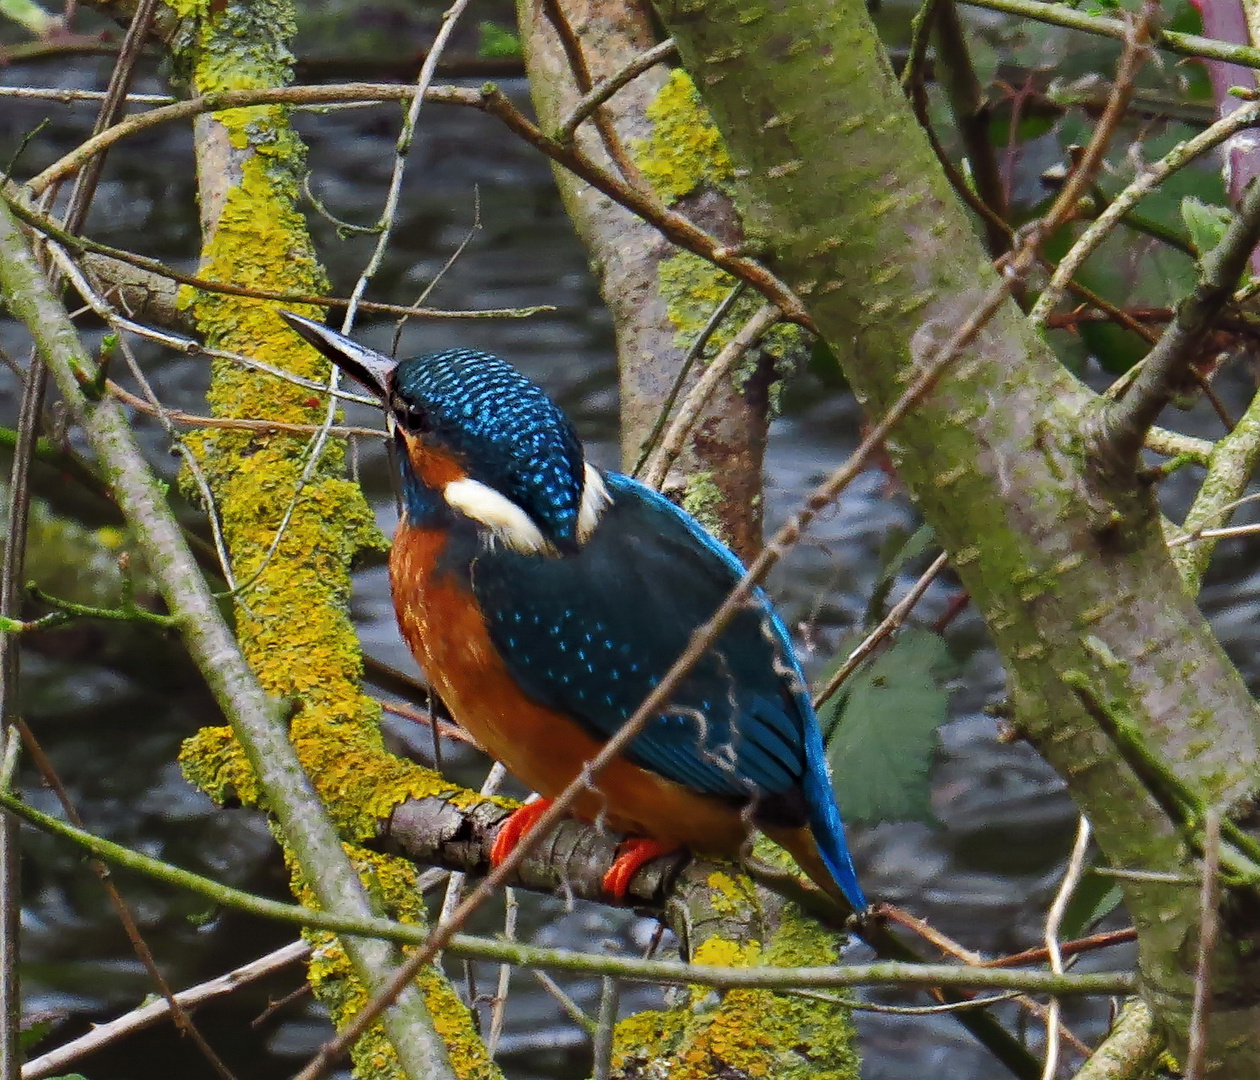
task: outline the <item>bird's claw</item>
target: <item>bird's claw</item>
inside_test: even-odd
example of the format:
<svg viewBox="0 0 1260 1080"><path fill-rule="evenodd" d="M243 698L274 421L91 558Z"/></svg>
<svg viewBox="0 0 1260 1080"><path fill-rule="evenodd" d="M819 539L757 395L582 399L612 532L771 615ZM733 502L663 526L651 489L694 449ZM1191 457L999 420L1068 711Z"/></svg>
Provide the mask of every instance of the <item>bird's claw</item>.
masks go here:
<svg viewBox="0 0 1260 1080"><path fill-rule="evenodd" d="M504 862L525 836L552 805L552 801L547 799L539 799L519 807L509 815L500 826L490 852L490 863L493 868Z"/></svg>
<svg viewBox="0 0 1260 1080"><path fill-rule="evenodd" d="M654 859L677 850L678 846L647 838L629 838L618 845L616 858L601 882L604 893L618 900L624 899L634 876L642 866Z"/></svg>

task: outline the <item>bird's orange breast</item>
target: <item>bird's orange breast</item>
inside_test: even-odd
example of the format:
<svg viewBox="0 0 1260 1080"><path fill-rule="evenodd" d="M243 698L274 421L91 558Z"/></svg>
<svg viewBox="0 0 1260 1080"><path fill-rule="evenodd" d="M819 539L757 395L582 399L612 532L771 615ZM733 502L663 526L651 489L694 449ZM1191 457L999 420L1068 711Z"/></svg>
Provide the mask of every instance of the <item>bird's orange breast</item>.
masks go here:
<svg viewBox="0 0 1260 1080"><path fill-rule="evenodd" d="M457 574L435 569L446 542L445 530L415 528L402 523L395 537L389 561L392 594L401 632L434 689L472 738L515 776L548 799L557 796L601 747L574 719L541 704L522 692L495 648L473 595ZM574 815L587 821L604 821L613 829L705 851L732 853L739 849L747 830L738 808L724 801L694 792L622 758L608 765L574 804Z"/></svg>

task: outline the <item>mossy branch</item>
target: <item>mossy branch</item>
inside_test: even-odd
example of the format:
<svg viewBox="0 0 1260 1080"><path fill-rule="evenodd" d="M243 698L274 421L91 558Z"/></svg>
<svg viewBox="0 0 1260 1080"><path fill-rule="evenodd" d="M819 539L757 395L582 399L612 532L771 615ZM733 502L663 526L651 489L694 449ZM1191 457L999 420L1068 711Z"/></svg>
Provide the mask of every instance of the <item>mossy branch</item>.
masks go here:
<svg viewBox="0 0 1260 1080"><path fill-rule="evenodd" d="M147 561L189 648L240 742L313 890L326 911L348 917L370 917L371 909L353 869L286 736L277 705L266 697L243 659L181 535L180 530L117 405L106 398L92 403L85 397L75 372L92 368L70 322L45 285L19 229L7 207L0 207L0 284L9 307L26 324L69 409L102 462L107 479L137 535ZM413 1078L451 1076L444 1051L418 993L402 994L385 1020L396 1048ZM347 938L344 944L366 985L375 986L386 978L395 961L393 949L382 942Z"/></svg>

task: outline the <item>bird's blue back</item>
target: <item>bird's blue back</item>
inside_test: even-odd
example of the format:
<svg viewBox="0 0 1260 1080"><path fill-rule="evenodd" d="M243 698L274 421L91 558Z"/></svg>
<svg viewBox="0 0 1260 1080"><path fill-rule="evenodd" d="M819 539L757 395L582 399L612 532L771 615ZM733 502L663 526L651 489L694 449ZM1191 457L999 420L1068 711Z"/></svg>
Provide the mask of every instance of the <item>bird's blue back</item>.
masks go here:
<svg viewBox="0 0 1260 1080"><path fill-rule="evenodd" d="M712 615L744 574L740 562L672 502L626 476L606 474L611 503L590 539L576 553L557 559L527 555L454 537L446 558L451 569L466 572L492 640L513 676L530 697L575 719L594 739L607 740L621 727L685 649L693 632ZM787 824L809 825L831 874L857 910L864 906L831 787L818 726L785 628L759 589L751 606L739 614L678 688L667 711L649 723L628 749L631 761L696 791L735 802L755 801Z"/></svg>

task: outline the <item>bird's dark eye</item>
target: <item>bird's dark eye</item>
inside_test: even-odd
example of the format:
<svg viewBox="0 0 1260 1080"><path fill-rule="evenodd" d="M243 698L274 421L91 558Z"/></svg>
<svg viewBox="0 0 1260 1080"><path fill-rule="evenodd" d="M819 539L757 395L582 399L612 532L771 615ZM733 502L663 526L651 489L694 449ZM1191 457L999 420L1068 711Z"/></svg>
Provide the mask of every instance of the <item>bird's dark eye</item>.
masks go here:
<svg viewBox="0 0 1260 1080"><path fill-rule="evenodd" d="M422 434L432 429L428 413L421 407L408 402L398 395L394 395L390 401L391 408L397 421L402 428L410 433Z"/></svg>

